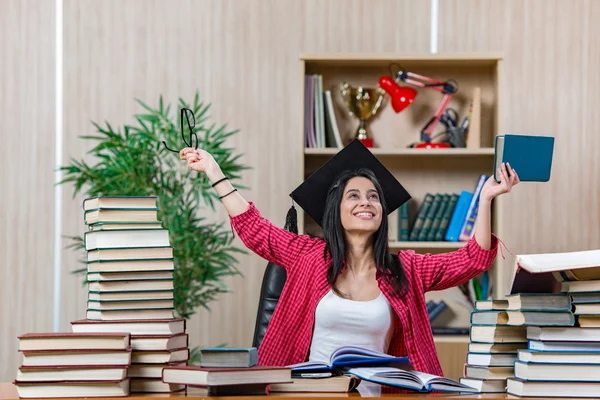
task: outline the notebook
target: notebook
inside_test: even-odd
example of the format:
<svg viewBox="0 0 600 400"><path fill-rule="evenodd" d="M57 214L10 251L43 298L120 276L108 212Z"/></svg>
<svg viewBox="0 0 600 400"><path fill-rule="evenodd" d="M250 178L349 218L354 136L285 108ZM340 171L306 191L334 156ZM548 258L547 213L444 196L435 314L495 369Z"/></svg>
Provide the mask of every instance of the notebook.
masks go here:
<svg viewBox="0 0 600 400"><path fill-rule="evenodd" d="M554 137L548 136L518 135L514 134L497 135L495 139L494 170L494 177L496 182L500 182L499 176L495 173L503 162L507 162L518 174L520 181L525 182L525 181L546 182L550 179L554 145Z"/></svg>

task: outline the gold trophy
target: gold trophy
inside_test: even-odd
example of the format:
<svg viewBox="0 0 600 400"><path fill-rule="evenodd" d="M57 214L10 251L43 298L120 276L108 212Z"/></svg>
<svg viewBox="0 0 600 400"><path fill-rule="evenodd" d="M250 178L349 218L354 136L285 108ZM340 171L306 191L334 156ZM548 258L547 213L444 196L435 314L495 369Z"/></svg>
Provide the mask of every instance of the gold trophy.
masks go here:
<svg viewBox="0 0 600 400"><path fill-rule="evenodd" d="M360 86L356 88L352 87L345 81L340 84L340 92L345 103L349 110L349 114L356 116L359 120L359 125L356 134L356 138L360 140L366 147L373 147L373 139L369 137L366 127L366 122L375 115L383 102L385 95L385 91L381 88L374 89L372 88L365 88Z"/></svg>

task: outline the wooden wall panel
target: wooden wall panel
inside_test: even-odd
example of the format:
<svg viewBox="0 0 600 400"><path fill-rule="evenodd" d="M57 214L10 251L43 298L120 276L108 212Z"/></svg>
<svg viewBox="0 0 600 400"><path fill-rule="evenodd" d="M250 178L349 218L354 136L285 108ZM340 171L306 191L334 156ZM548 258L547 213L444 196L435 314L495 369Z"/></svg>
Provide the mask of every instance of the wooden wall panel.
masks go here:
<svg viewBox="0 0 600 400"><path fill-rule="evenodd" d="M596 174L600 169L600 137L597 133L600 104L598 71L600 67L600 28L596 22L600 16L600 4L594 1L528 0L450 0L440 2L439 43L440 52L500 51L504 53L504 72L502 114L501 126L504 132L555 136L555 153L551 180L547 183L521 183L504 201L503 240L514 254L586 250L600 248L600 180ZM504 268L510 268L513 258L507 253Z"/></svg>
<svg viewBox="0 0 600 400"><path fill-rule="evenodd" d="M2 193L0 197L0 355L0 382L13 380L22 357L17 351L17 336L27 332L52 330L53 265L54 165L54 2L40 0L0 0L0 134L2 145L0 152L0 186Z"/></svg>
<svg viewBox="0 0 600 400"><path fill-rule="evenodd" d="M427 52L429 44L429 2L402 0L305 1L285 0L172 1L120 0L95 1L65 0L65 128L66 132L65 157L82 157L87 149L77 135L92 133L90 122L108 120L114 125L132 121L132 115L139 110L134 96L155 105L160 94L171 100L181 96L189 99L198 88L203 99L213 103L212 115L217 123L242 130L230 141L244 156L242 161L254 169L244 174L244 184L251 188L242 194L256 203L265 216L282 225L290 203L288 195L299 182L300 152L298 148L299 98L299 55L304 52ZM245 276L228 280L233 291L211 305L212 312L201 312L190 322L191 345L251 345L261 280L266 262L255 255L249 254L240 258L239 267ZM69 320L83 317L85 308L85 290L79 286L79 279L64 273L63 326L67 330ZM65 188L64 223L65 234L82 233L84 228L80 197L71 201L71 188ZM65 254L69 269L75 269L77 257L73 254ZM226 213L220 209L216 218L226 221Z"/></svg>

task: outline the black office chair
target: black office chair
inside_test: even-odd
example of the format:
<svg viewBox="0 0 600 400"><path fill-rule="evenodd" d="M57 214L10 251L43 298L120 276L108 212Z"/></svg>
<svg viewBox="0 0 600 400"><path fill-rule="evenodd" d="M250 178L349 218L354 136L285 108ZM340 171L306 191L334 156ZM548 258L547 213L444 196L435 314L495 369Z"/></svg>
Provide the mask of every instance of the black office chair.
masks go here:
<svg viewBox="0 0 600 400"><path fill-rule="evenodd" d="M282 267L273 263L269 262L264 273L262 282L253 340L252 346L258 348L262 342L268 325L278 302L287 277L286 270ZM293 204L287 214L284 229L294 233L298 233L297 220L297 215Z"/></svg>
<svg viewBox="0 0 600 400"><path fill-rule="evenodd" d="M265 271L262 282L258 308L255 326L253 342L252 346L258 348L263 340L266 330L280 297L287 276L286 271L283 267L269 262Z"/></svg>

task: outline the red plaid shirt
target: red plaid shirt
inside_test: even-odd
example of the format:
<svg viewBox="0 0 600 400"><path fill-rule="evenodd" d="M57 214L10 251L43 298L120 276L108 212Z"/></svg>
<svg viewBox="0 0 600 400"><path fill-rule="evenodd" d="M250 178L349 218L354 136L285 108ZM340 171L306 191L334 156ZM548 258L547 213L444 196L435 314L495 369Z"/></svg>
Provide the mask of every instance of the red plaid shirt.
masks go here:
<svg viewBox="0 0 600 400"><path fill-rule="evenodd" d="M306 361L310 350L316 308L319 301L330 289L327 283L326 274L331 259L323 259L325 243L321 238L312 238L307 235L297 235L275 226L268 220L262 217L254 204L250 202L250 207L246 212L231 218L232 225L245 245L261 257L285 268L287 273L286 283L259 350L259 365L283 366ZM411 250L398 252L409 284L409 292L404 296L399 296L387 280L376 274L379 287L397 314L399 323L396 327L388 351L393 356L408 356L416 370L436 375L443 375L436 351L427 312L424 294L428 291L446 289L466 282L489 268L496 257L498 240L493 234L491 250L483 250L473 238L457 251L441 254L418 254Z"/></svg>

